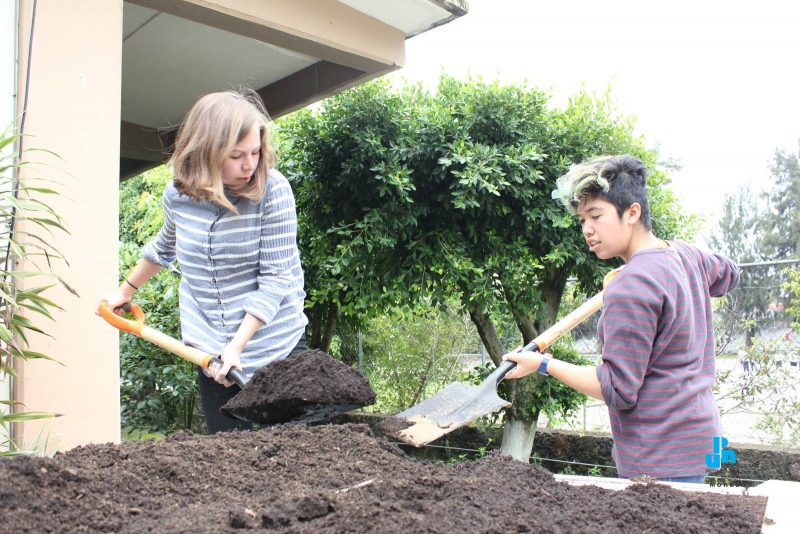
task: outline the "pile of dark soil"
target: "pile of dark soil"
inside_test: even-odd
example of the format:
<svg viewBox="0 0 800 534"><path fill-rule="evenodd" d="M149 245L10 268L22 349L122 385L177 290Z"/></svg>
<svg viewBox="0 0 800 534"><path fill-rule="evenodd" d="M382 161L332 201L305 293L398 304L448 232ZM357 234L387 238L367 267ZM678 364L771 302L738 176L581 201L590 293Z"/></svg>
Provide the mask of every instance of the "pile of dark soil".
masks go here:
<svg viewBox="0 0 800 534"><path fill-rule="evenodd" d="M539 467L495 456L459 465L432 464L413 460L386 439L374 436L366 425L328 425L322 426L280 425L259 431L199 436L183 433L161 441L83 446L52 458L17 458L0 460L0 526L7 532L231 532L243 529L282 532L581 532L759 532L765 504L762 498L681 492L660 484L636 485L619 492L592 486L575 487L556 482L550 473Z"/></svg>
<svg viewBox="0 0 800 534"><path fill-rule="evenodd" d="M319 350L308 350L257 370L243 390L221 408L224 413L239 416L257 423L268 424L280 423L303 418L307 420L324 419L334 414L355 409L374 403L375 394L367 380L356 370Z"/></svg>

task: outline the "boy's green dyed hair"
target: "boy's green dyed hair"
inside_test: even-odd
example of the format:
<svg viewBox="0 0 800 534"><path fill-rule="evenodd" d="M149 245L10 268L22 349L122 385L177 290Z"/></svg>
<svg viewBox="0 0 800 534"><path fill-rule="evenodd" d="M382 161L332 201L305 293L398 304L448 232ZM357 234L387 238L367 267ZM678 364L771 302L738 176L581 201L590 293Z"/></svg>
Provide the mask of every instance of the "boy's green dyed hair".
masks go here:
<svg viewBox="0 0 800 534"><path fill-rule="evenodd" d="M628 155L596 157L576 165L572 165L568 171L557 180L557 187L552 196L562 202L572 213L576 213L580 202L590 198L601 198L614 205L620 218L627 208L634 203L639 203L641 207L641 222L647 230L651 230L651 225L646 187L647 170L640 159Z"/></svg>

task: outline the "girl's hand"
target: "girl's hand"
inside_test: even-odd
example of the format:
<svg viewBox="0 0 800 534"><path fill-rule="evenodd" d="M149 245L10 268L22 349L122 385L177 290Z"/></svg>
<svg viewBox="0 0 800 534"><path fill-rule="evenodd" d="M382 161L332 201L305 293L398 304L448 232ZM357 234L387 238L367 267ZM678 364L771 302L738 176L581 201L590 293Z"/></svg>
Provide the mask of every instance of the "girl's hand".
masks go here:
<svg viewBox="0 0 800 534"><path fill-rule="evenodd" d="M104 300L108 308L118 315L124 315L125 311L120 308L125 304L130 303L133 295L134 291L124 283L112 293L109 294L102 298L98 305L99 306ZM97 311L95 313L99 315Z"/></svg>
<svg viewBox="0 0 800 534"><path fill-rule="evenodd" d="M538 370L542 360L545 355L552 358L551 355L538 352L528 351L524 352L515 352L509 353L503 356L503 360L509 360L517 363L517 367L505 375L505 379L518 379L528 375Z"/></svg>
<svg viewBox="0 0 800 534"><path fill-rule="evenodd" d="M232 367L242 370L241 361L241 348L229 342L223 349L219 357L223 364L222 366L216 365L212 365L208 367L208 375L217 382L229 388L234 382L225 378Z"/></svg>

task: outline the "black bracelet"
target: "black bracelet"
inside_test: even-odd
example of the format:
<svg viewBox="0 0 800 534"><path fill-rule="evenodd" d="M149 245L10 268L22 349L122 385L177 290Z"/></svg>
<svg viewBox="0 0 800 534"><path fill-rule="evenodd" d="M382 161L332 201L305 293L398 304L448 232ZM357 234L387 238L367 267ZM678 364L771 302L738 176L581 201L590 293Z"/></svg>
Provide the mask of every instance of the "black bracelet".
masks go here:
<svg viewBox="0 0 800 534"><path fill-rule="evenodd" d="M140 288L132 284L126 277L125 282L133 288L135 289L133 290L137 290Z"/></svg>

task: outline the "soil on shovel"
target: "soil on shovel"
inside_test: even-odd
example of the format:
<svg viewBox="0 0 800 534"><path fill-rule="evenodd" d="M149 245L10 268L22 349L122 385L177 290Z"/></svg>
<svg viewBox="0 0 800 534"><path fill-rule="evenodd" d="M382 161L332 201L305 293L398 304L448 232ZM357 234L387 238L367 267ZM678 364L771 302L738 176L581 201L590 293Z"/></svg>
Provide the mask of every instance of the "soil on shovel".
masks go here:
<svg viewBox="0 0 800 534"><path fill-rule="evenodd" d="M404 430L412 426L414 423L405 418L399 417L388 417L377 423L377 429L381 432L392 438L402 440L400 434Z"/></svg>
<svg viewBox="0 0 800 534"><path fill-rule="evenodd" d="M762 498L682 492L660 484L636 484L623 491L612 491L593 486L576 487L555 481L552 475L541 467L491 455L477 461L455 465L424 463L407 456L395 444L373 434L367 425L326 425L313 427L286 424L255 431L201 436L183 433L158 441L83 446L50 459L22 457L0 460L0 526L7 532L233 532L244 530L311 533L508 532L704 532L759 533L766 499Z"/></svg>
<svg viewBox="0 0 800 534"><path fill-rule="evenodd" d="M222 407L222 412L264 424L281 423L296 419L325 419L335 414L372 404L375 400L375 394L367 380L356 370L320 350L308 350L257 370L243 390Z"/></svg>

